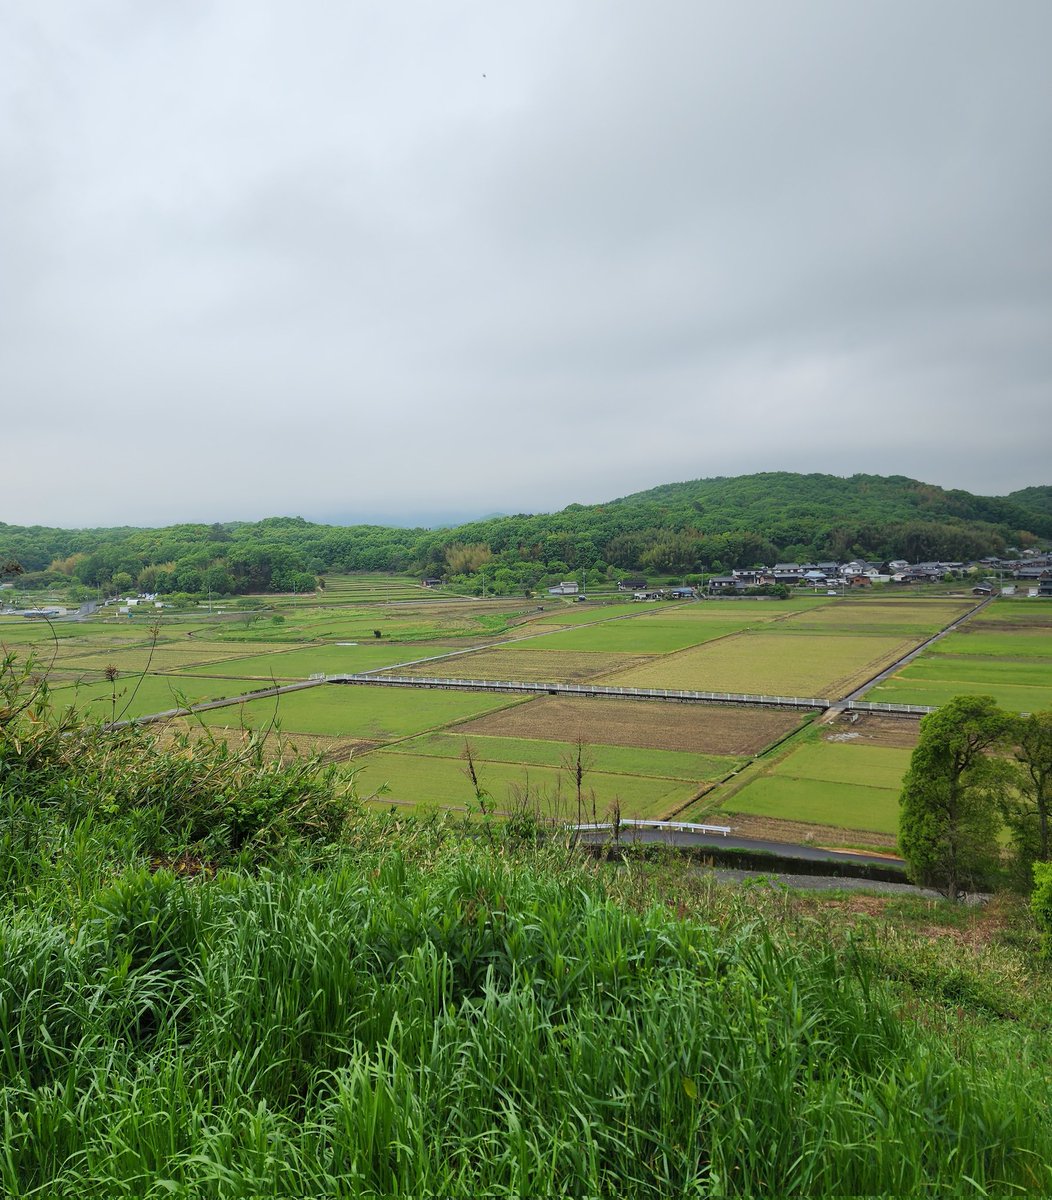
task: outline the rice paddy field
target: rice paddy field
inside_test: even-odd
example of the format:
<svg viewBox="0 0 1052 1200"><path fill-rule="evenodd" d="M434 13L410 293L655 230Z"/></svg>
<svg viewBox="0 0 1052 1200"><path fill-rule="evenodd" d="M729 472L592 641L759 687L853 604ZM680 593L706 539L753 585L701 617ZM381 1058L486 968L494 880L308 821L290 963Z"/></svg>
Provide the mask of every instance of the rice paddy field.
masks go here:
<svg viewBox="0 0 1052 1200"><path fill-rule="evenodd" d="M1052 604L1038 599L998 599L980 612L974 622L940 640L899 671L866 693L866 701L939 706L958 694L992 694L1003 707L1020 712L1042 711L1052 707Z"/></svg>
<svg viewBox="0 0 1052 1200"><path fill-rule="evenodd" d="M897 828L900 788L912 754L906 749L821 740L803 743L749 779L745 785L718 804L720 813L737 813L894 836Z"/></svg>
<svg viewBox="0 0 1052 1200"><path fill-rule="evenodd" d="M545 697L505 709L464 724L458 731L466 736L537 739L552 741L580 740L589 745L615 745L642 751L658 750L736 758L754 755L802 726L803 716L797 712L749 707L664 704L657 709L649 703L628 700L567 697Z"/></svg>
<svg viewBox="0 0 1052 1200"><path fill-rule="evenodd" d="M472 809L477 801L464 761L450 757L379 751L362 758L356 780L358 794L367 798L383 788L378 804L400 803L415 809L441 807ZM558 765L513 763L479 757L475 762L476 773L492 810L503 813L512 812L522 803L545 819L577 820L575 787L572 769ZM626 816L661 818L689 802L698 789L696 781L647 775L641 767L633 771L612 772L590 767L585 774L581 819L608 819L611 805L617 800Z"/></svg>
<svg viewBox="0 0 1052 1200"><path fill-rule="evenodd" d="M886 636L842 634L792 633L781 624L768 631L741 633L605 677L603 682L618 686L832 698L850 691L912 648L914 642Z"/></svg>
<svg viewBox="0 0 1052 1200"><path fill-rule="evenodd" d="M469 732L478 722L461 725L459 733L434 733L401 741L387 750L363 760L357 780L360 794L369 794L384 785L386 796L404 801L426 793L431 804L468 807L475 797L465 761L469 747L480 784L497 810L510 811L528 801L533 808L548 817L576 817L576 742L553 739L503 737ZM665 817L689 802L703 783L722 777L741 763L740 757L589 743L581 745L585 820L596 814L607 820L612 803L619 802L626 816Z"/></svg>
<svg viewBox="0 0 1052 1200"><path fill-rule="evenodd" d="M615 862L584 854L571 837L537 840L537 824L403 818L409 809L478 809L464 756L469 745L487 808L589 820L617 802L625 816L717 811L751 830L883 848L917 724L884 716L809 725L801 711L328 684L200 714L217 739L184 740L178 723L101 735L94 725L59 727L23 708L0 729L0 907L0 1196L30 1198L492 1196L1042 1196L1052 1191L1049 977L1034 916L1021 898L973 908L913 897L726 887L696 864L632 851ZM231 647L205 619L162 627L152 648L126 627L61 629L53 695L106 709L125 693L145 713L181 685L189 696L251 689L274 660L300 672L346 648L315 638ZM637 670L733 644L754 643L836 657L837 645L919 638L920 614L863 620L862 600L825 630L793 625L796 613L683 649L635 654ZM365 806L344 795L345 772L228 751L223 743L277 720L295 749L319 745L358 768L358 794L384 793ZM965 653L954 643L923 661L980 671L1002 660L1041 667L1047 656L1005 653L1002 641L980 641ZM494 649L510 662L619 658L611 651ZM979 639L1040 632L1033 622L982 625ZM18 652L55 643L36 632L10 640ZM115 680L93 681L100 655L119 671ZM579 753L585 770L580 802L572 776ZM81 685L59 678L59 667L87 672ZM1020 670L1018 688L1041 688Z"/></svg>
<svg viewBox="0 0 1052 1200"><path fill-rule="evenodd" d="M519 652L514 646L504 645L497 649L420 663L406 668L391 668L386 674L473 680L491 680L570 683L596 679L650 661L650 655L548 650L538 645L528 654Z"/></svg>
<svg viewBox="0 0 1052 1200"><path fill-rule="evenodd" d="M459 756L467 736L501 806L529 782L536 795L564 794L566 747L580 737L593 759L590 775L600 806L619 799L626 815L666 815L692 803L708 804L713 783L801 727L802 713L547 697L531 699L483 692L326 686L266 698L253 696L273 684L288 685L314 676L374 672L461 679L559 682L837 698L845 694L974 606L970 600L896 595L653 603L480 600L427 591L412 580L367 575L330 579L323 592L231 608L128 619L108 614L88 621L47 624L0 619L0 642L22 657L35 651L62 707L74 704L100 720L143 717L187 704L244 696L243 702L199 714L198 720L224 737L276 725L296 745L321 747L336 760L351 759L367 791L387 783L390 797L411 803L461 807L469 797ZM1029 709L1052 703L1046 660L1052 659L1052 627L1041 624L1046 610L1006 603L1006 620L992 621L1000 600L868 697L936 704L961 691L990 691L1012 707ZM888 822L883 786L864 778L827 779L807 756L757 779L736 795L741 816L778 812L820 826L827 821L883 828ZM834 794L841 785L858 789L858 809L837 809Z"/></svg>
<svg viewBox="0 0 1052 1200"><path fill-rule="evenodd" d="M517 697L500 694L427 689L373 688L357 685L329 685L200 713L199 718L210 726L259 728L277 719L282 730L291 733L346 737L374 742L385 742L448 726L522 701Z"/></svg>

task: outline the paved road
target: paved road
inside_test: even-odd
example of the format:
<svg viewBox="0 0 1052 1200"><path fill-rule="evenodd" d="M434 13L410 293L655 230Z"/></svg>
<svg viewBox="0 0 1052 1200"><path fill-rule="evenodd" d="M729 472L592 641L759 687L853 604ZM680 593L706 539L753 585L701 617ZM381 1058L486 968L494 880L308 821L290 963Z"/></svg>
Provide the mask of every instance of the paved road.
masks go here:
<svg viewBox="0 0 1052 1200"><path fill-rule="evenodd" d="M631 827L622 831L622 841L631 841L693 847L707 847L717 851L731 849L768 853L811 862L840 862L844 864L878 866L893 870L904 870L903 860L893 856L875 855L833 850L820 847L731 836L710 835L670 829L637 829ZM609 832L583 833L581 839L601 844L609 840Z"/></svg>
<svg viewBox="0 0 1052 1200"><path fill-rule="evenodd" d="M940 893L932 889L923 888L912 884L834 876L803 875L769 872L736 870L723 868L706 868L697 873L710 876L722 883L732 883L765 882L774 887L782 886L798 890L809 890L820 891L833 890L877 892L888 895L911 895L929 899L941 899Z"/></svg>

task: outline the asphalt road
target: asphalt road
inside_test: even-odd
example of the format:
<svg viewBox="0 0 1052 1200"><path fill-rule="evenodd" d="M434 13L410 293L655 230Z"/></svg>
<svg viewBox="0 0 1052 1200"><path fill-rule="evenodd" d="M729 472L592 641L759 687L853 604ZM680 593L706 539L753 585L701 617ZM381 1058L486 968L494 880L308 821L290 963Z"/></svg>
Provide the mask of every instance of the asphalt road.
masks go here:
<svg viewBox="0 0 1052 1200"><path fill-rule="evenodd" d="M709 847L715 850L737 849L765 853L812 862L839 862L860 865L886 866L891 869L904 869L903 860L899 857L839 851L813 846L730 836L710 835L670 829L641 829L629 828L622 831L621 840L695 847ZM601 844L609 840L609 832L582 833L582 839Z"/></svg>
<svg viewBox="0 0 1052 1200"><path fill-rule="evenodd" d="M722 883L762 882L774 887L782 886L796 890L833 891L857 891L874 892L886 895L911 895L929 899L941 899L940 893L931 889L919 887L913 884L842 877L804 875L770 872L748 871L725 868L711 868L702 872Z"/></svg>

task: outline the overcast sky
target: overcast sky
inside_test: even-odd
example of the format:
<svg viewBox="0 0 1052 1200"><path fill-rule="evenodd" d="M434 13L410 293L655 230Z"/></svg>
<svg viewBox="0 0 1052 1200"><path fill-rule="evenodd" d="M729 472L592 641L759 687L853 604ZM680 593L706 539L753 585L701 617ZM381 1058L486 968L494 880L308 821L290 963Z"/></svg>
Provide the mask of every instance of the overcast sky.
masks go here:
<svg viewBox="0 0 1052 1200"><path fill-rule="evenodd" d="M148 524L300 514L312 519L418 521L600 501L668 481L773 470L900 474L992 495L1052 480L1052 4L1047 0L806 0L403 0L178 0L0 0L0 520L22 524Z"/></svg>

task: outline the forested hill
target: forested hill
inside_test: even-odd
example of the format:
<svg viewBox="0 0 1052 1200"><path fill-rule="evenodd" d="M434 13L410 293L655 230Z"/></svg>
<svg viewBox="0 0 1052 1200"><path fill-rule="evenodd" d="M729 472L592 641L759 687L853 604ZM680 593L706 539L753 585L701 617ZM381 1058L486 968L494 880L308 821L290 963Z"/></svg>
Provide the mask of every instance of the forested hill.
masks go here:
<svg viewBox="0 0 1052 1200"><path fill-rule="evenodd" d="M1003 498L978 496L962 490L949 490L901 476L854 475L848 478L822 474L805 475L783 472L769 472L737 477L720 477L663 485L618 499L614 504L629 507L652 505L697 520L699 512L707 521L743 523L746 527L765 531L767 536L778 542L782 528L792 541L798 520L827 522L831 519L864 525L919 520L977 522L1031 530L1040 516L1052 517L1052 487L1032 487Z"/></svg>
<svg viewBox="0 0 1052 1200"><path fill-rule="evenodd" d="M1039 486L1022 489L1012 494L1007 498L1029 511L1042 514L1052 520L1052 486Z"/></svg>
<svg viewBox="0 0 1052 1200"><path fill-rule="evenodd" d="M694 573L793 559L844 560L851 557L926 559L975 559L1052 538L1052 487L1030 487L1006 497L984 497L900 477L763 474L669 484L598 505L573 504L557 513L495 517L440 530L312 524L299 517L269 518L258 522L85 530L0 525L0 567L16 564L25 574L9 576L27 584L66 578L83 587L214 594L299 590L312 587L319 574L356 570L399 571L450 578L470 586L484 567L488 587L496 592L533 587L555 576L586 572L592 579L618 572Z"/></svg>

